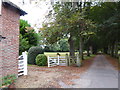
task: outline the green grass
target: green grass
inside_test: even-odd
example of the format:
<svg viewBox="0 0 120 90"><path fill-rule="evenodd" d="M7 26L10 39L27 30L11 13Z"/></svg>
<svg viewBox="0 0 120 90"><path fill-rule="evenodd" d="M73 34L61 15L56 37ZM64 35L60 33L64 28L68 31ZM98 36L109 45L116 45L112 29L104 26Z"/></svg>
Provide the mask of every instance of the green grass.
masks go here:
<svg viewBox="0 0 120 90"><path fill-rule="evenodd" d="M120 49L118 52L119 56L120 54Z"/></svg>
<svg viewBox="0 0 120 90"><path fill-rule="evenodd" d="M69 56L69 52L45 52L43 53L47 56L57 56L57 53L61 54L59 55L61 56L65 56L67 53Z"/></svg>
<svg viewBox="0 0 120 90"><path fill-rule="evenodd" d="M57 53L59 53L61 56L65 56L67 53L69 56L69 52L49 52L45 52L43 53L47 56L57 56ZM94 56L96 55L91 55L91 57ZM88 53L86 51L83 53ZM75 52L76 55L78 52ZM120 54L120 50L118 53ZM87 56L84 57L87 58Z"/></svg>
<svg viewBox="0 0 120 90"><path fill-rule="evenodd" d="M32 66L32 64L27 64L28 66Z"/></svg>
<svg viewBox="0 0 120 90"><path fill-rule="evenodd" d="M61 56L65 56L67 53L69 56L69 52L45 52L43 53L47 56L57 56L57 53L61 54L59 55ZM76 55L78 52L75 52ZM85 53L87 52L82 52Z"/></svg>
<svg viewBox="0 0 120 90"><path fill-rule="evenodd" d="M90 59L90 58L96 56L93 54L91 55L90 56L90 57L86 55L84 55L84 58L85 60Z"/></svg>
<svg viewBox="0 0 120 90"><path fill-rule="evenodd" d="M62 56L65 56L67 53L69 56L69 52L44 52L45 55L48 56L53 56L53 57L57 56L57 53L59 53L61 57ZM89 57L86 55L84 55L84 59L88 59L94 56L96 55L90 55L90 57ZM75 52L76 55L78 52ZM85 53L85 52L84 51L84 53Z"/></svg>

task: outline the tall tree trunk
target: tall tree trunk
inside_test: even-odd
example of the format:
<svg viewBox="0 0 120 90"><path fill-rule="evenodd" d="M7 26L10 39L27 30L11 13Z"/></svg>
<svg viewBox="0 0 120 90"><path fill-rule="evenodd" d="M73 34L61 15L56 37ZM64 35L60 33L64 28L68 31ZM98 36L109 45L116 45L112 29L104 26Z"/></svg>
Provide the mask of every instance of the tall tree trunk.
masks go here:
<svg viewBox="0 0 120 90"><path fill-rule="evenodd" d="M112 45L110 45L110 54L112 57Z"/></svg>
<svg viewBox="0 0 120 90"><path fill-rule="evenodd" d="M69 41L70 49L70 56L75 56L75 51L74 44L73 35L71 33L70 36L68 43Z"/></svg>
<svg viewBox="0 0 120 90"><path fill-rule="evenodd" d="M89 50L90 50L88 45L87 50L87 56L90 56Z"/></svg>
<svg viewBox="0 0 120 90"><path fill-rule="evenodd" d="M90 50L91 54L93 54L93 50L92 46L90 46Z"/></svg>
<svg viewBox="0 0 120 90"><path fill-rule="evenodd" d="M111 48L111 56L114 57L114 43Z"/></svg>
<svg viewBox="0 0 120 90"><path fill-rule="evenodd" d="M116 42L115 45L115 51L114 55L117 59L118 57L118 42Z"/></svg>
<svg viewBox="0 0 120 90"><path fill-rule="evenodd" d="M110 56L110 46L108 44L108 50L107 52Z"/></svg>
<svg viewBox="0 0 120 90"><path fill-rule="evenodd" d="M106 47L104 47L104 53L107 54L108 50L108 48Z"/></svg>
<svg viewBox="0 0 120 90"><path fill-rule="evenodd" d="M85 59L83 57L83 40L81 35L80 38L79 48L80 60L81 60Z"/></svg>

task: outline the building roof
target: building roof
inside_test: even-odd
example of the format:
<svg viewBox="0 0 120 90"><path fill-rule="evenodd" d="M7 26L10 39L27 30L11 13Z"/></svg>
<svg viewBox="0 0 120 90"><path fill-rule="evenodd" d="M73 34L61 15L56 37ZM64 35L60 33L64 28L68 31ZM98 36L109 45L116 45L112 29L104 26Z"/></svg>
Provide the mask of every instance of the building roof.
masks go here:
<svg viewBox="0 0 120 90"><path fill-rule="evenodd" d="M27 14L27 13L15 4L8 0L4 0L1 2L5 5L10 6L18 10L20 14L20 16L23 15Z"/></svg>

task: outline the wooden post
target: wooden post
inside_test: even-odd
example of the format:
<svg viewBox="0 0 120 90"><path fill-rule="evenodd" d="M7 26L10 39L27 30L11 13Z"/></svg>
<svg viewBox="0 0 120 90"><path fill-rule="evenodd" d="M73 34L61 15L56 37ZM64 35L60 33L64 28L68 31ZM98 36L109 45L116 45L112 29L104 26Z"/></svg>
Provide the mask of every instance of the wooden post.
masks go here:
<svg viewBox="0 0 120 90"><path fill-rule="evenodd" d="M65 59L66 57L66 65L69 66L69 60L68 55L67 53Z"/></svg>
<svg viewBox="0 0 120 90"><path fill-rule="evenodd" d="M22 53L24 60L24 75L27 75L27 52L26 51Z"/></svg>
<svg viewBox="0 0 120 90"><path fill-rule="evenodd" d="M118 58L118 63L120 66L120 53L118 56L119 60Z"/></svg>
<svg viewBox="0 0 120 90"><path fill-rule="evenodd" d="M77 66L80 67L81 65L81 61L79 57L79 54L76 55L77 59Z"/></svg>
<svg viewBox="0 0 120 90"><path fill-rule="evenodd" d="M120 54L118 54L118 69L120 69ZM120 70L118 71L120 72ZM120 74L120 73L119 73L119 74Z"/></svg>
<svg viewBox="0 0 120 90"><path fill-rule="evenodd" d="M58 54L58 65L60 65L60 56Z"/></svg>
<svg viewBox="0 0 120 90"><path fill-rule="evenodd" d="M48 55L47 59L48 63L48 67L50 67L50 60Z"/></svg>

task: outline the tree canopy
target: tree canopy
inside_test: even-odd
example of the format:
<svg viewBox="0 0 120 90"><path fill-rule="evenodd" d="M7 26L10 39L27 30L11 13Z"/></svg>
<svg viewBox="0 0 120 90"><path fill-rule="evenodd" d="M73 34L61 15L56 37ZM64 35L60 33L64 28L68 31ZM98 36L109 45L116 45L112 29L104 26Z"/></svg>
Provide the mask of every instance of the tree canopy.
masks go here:
<svg viewBox="0 0 120 90"><path fill-rule="evenodd" d="M19 45L19 52L20 54L25 51L28 51L29 48L33 46L37 46L38 40L38 36L34 29L29 25L31 24L28 24L28 22L24 20L20 20L20 28L19 26L20 30L20 34Z"/></svg>

